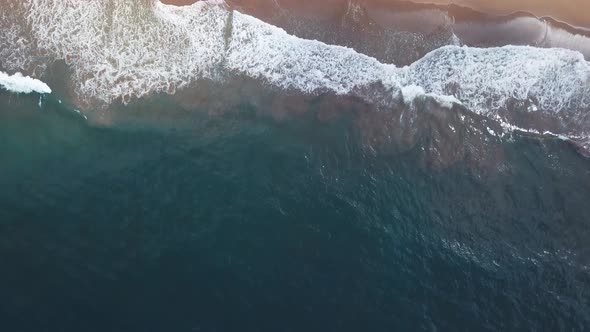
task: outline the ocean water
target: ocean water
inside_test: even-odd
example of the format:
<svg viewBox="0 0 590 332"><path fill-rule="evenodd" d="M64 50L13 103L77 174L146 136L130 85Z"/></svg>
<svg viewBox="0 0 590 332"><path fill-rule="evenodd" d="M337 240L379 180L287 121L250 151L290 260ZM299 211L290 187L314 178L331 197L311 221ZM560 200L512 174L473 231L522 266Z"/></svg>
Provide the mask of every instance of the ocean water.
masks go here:
<svg viewBox="0 0 590 332"><path fill-rule="evenodd" d="M0 5L0 331L123 331L540 331L584 331L590 329L590 69L587 59L588 36L576 29L522 14L505 18L466 16L456 21L452 12L437 7L379 15L357 4L334 22L299 18L281 10L261 20L223 1L211 0L180 8L164 5L156 0L88 0L83 7L74 0L4 0ZM531 29L507 39L497 32L522 28Z"/></svg>
<svg viewBox="0 0 590 332"><path fill-rule="evenodd" d="M377 156L364 150L347 120L324 123L307 117L278 122L246 103L231 113L215 117L202 112L185 113L181 122L191 122L191 127L120 124L110 127L96 127L53 97L44 97L39 108L39 96L2 93L0 97L0 280L0 324L5 331L231 331L552 330L586 330L590 325L589 227L590 163L567 142L518 136L504 145L510 169L485 175L460 162L440 170L423 165L416 151ZM173 113L174 104L166 97L126 107L128 112L145 112L144 107Z"/></svg>

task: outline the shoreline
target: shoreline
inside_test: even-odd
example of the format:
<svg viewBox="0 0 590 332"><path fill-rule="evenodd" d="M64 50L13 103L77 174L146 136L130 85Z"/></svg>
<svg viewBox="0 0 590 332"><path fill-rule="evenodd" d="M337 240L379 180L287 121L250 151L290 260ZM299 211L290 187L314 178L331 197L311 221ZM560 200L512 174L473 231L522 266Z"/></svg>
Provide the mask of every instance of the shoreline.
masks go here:
<svg viewBox="0 0 590 332"><path fill-rule="evenodd" d="M559 1L547 0L521 0L517 1L505 0L487 0L482 1L468 0L413 0L411 2L438 5L456 5L469 8L484 13L495 15L505 16L524 12L535 16L540 19L548 18L558 22L566 24L574 28L582 29L588 31L590 28L590 2L579 0L563 0Z"/></svg>
<svg viewBox="0 0 590 332"><path fill-rule="evenodd" d="M516 2L509 0L486 0L482 1L468 0L420 0L402 1L380 0L366 0L362 3L367 9L376 8L390 9L415 5L430 5L441 7L459 6L485 15L502 16L508 16L520 13L525 13L541 19L549 19L569 26L590 33L590 2L582 0L563 0L558 3L551 0L524 0ZM288 0L227 0L230 5L240 8L246 8L254 12L266 13L277 4L298 16L312 17L317 18L335 16L346 10L349 2L345 0L326 0L321 2ZM190 5L200 0L160 0L165 4L180 6Z"/></svg>
<svg viewBox="0 0 590 332"><path fill-rule="evenodd" d="M350 47L386 63L393 63L400 66L409 65L430 51L447 43L439 44L442 35L452 33L466 46L487 48L509 45L525 45L546 48L565 48L580 52L590 62L590 28L579 28L550 16L540 17L526 11L517 11L503 15L496 13L484 12L456 3L469 1L433 0L441 4L435 4L427 0L400 1L378 0L366 0L356 7L343 0L328 0L318 3L307 0L300 1L290 0L226 0L229 7L286 30L290 34L306 39L319 40L326 43ZM405 32L428 39L429 48L423 50L413 57L408 51L403 54L393 54L387 40L378 39L381 34L391 29ZM160 0L164 3L180 6L193 4L196 0Z"/></svg>

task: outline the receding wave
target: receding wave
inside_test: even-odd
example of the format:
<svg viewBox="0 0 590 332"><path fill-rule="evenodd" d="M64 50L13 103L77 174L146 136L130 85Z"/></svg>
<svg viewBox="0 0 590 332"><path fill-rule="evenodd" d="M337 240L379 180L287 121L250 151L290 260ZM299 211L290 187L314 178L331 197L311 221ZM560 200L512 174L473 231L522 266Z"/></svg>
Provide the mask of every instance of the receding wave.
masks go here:
<svg viewBox="0 0 590 332"><path fill-rule="evenodd" d="M512 46L485 49L455 46L446 46L433 51L420 60L404 68L387 64L348 48L300 38L290 35L283 30L253 17L228 8L223 1L202 1L186 8L165 5L156 0L90 0L81 7L78 1L29 0L20 2L9 0L5 6L14 12L22 13L23 20L10 18L5 10L1 22L4 33L0 38L2 45L2 66L9 71L28 69L32 72L55 60L63 60L72 68L74 89L81 98L97 100L107 104L119 99L125 102L159 92L171 93L203 80L223 81L226 77L241 76L253 78L279 89L288 89L310 94L329 92L340 95L353 94L368 99L377 97L363 92L368 86L381 85L392 96L406 99L417 91L433 97L448 106L458 102L477 113L510 122L511 118L505 110L516 107L530 113L536 112L562 123L560 133L585 136L590 123L586 114L590 105L590 66L581 53L563 49L544 49L522 46ZM567 125L575 122L580 128L570 132Z"/></svg>

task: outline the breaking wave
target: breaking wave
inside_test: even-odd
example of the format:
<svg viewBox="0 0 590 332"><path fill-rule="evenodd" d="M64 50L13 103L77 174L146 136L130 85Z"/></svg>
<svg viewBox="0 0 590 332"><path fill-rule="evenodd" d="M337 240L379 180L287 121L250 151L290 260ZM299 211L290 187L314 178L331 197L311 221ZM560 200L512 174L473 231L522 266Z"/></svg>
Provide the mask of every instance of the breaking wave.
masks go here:
<svg viewBox="0 0 590 332"><path fill-rule="evenodd" d="M529 111L541 112L567 122L581 121L585 128L590 127L586 114L590 105L590 66L581 53L563 49L544 49L522 46L512 46L485 49L455 46L446 46L433 51L412 65L401 68L384 63L349 48L298 38L273 25L231 9L222 1L201 1L185 8L165 5L156 0L89 0L82 7L77 0L37 0L17 1L9 0L0 18L2 55L1 66L10 71L28 70L34 73L46 64L56 60L64 60L73 70L74 89L81 98L98 100L107 104L119 99L125 102L159 92L172 93L200 80L222 81L228 76L243 76L256 79L280 89L290 89L309 94L329 92L340 95L353 94L362 95L362 89L375 85L383 86L388 93L408 100L408 96L425 95L434 97L448 107L458 103L477 113L492 117L516 104ZM10 11L23 14L9 16Z"/></svg>
<svg viewBox="0 0 590 332"><path fill-rule="evenodd" d="M51 89L48 85L41 81L27 76L23 76L20 72L13 75L9 75L3 72L0 72L0 87L1 87L11 92L18 93L24 93L26 94L35 92L41 94L47 94L51 93Z"/></svg>
<svg viewBox="0 0 590 332"><path fill-rule="evenodd" d="M491 48L485 49L461 47L444 47L432 52L406 69L406 81L421 85L428 93L453 94L469 108L483 114L490 113L507 106L510 100L531 101L536 107L548 111L556 112L587 108L590 104L590 66L579 52L562 49L544 49L522 46L507 46L499 48Z"/></svg>

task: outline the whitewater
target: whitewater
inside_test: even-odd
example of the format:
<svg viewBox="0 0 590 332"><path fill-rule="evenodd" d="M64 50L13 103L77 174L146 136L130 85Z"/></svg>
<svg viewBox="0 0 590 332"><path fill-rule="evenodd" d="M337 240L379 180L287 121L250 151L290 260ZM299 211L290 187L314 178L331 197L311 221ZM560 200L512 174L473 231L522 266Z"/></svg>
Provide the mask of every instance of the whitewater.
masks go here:
<svg viewBox="0 0 590 332"><path fill-rule="evenodd" d="M45 83L37 79L32 78L27 76L23 76L20 72L13 75L9 75L6 73L0 71L0 87L14 93L24 93L26 94L35 92L41 94L48 94L52 92L51 88Z"/></svg>
<svg viewBox="0 0 590 332"><path fill-rule="evenodd" d="M508 46L497 48L479 48L451 45L436 49L409 66L400 68L377 60L349 48L296 37L273 25L231 9L221 0L202 1L186 7L168 6L156 0L89 0L81 7L78 0L34 0L18 1L9 0L0 18L1 37L0 65L8 71L43 72L45 65L61 59L72 68L75 93L82 98L108 104L116 100L127 102L156 93L172 93L204 80L222 81L228 77L241 76L256 79L275 89L298 91L305 94L333 93L339 95L356 95L366 99L376 98L363 92L366 87L378 86L410 103L417 97L432 97L446 108L458 104L476 113L493 117L516 105L530 112L538 112L558 119L590 126L586 115L590 105L590 65L579 52L563 49L544 49L525 46Z"/></svg>

